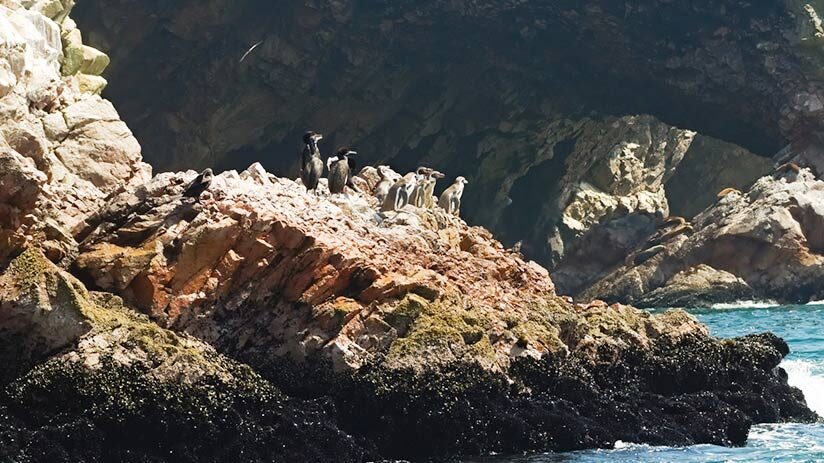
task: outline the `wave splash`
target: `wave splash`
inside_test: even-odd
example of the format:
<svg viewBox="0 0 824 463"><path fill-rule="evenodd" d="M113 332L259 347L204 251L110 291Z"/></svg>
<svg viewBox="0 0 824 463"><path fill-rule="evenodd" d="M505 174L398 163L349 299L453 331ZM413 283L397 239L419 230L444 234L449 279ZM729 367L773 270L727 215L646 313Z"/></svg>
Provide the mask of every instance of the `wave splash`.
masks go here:
<svg viewBox="0 0 824 463"><path fill-rule="evenodd" d="M781 365L788 374L788 383L792 386L799 388L804 394L805 398L810 409L824 417L824 362L814 362L806 360L787 360Z"/></svg>

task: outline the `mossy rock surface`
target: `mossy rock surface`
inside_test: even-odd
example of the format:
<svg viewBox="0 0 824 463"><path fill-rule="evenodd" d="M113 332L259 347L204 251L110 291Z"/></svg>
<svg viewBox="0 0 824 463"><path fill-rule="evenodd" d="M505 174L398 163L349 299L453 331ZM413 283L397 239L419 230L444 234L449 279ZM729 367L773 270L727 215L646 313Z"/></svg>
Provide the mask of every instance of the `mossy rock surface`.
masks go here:
<svg viewBox="0 0 824 463"><path fill-rule="evenodd" d="M8 344L18 342L32 347L25 363L7 354L3 360L20 367L0 379L0 461L29 462L123 461L223 461L238 458L242 461L282 461L357 462L365 460L367 453L357 441L337 428L334 411L325 401L304 401L291 399L249 367L226 358L198 340L162 328L124 305L120 298L110 294L89 292L75 279L46 260L39 251L29 250L18 257L0 279L7 299L0 310L0 326L9 329L8 312L13 306L16 319L25 318L14 337L2 336L0 353L10 352ZM39 330L47 328L64 334L47 350ZM70 331L69 326L82 326L82 330Z"/></svg>

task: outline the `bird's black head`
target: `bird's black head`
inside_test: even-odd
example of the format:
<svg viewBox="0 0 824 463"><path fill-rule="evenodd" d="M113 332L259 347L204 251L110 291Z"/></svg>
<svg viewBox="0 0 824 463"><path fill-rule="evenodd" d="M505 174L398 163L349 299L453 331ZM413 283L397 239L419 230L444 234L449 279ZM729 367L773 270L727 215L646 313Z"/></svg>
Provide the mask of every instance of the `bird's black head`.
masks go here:
<svg viewBox="0 0 824 463"><path fill-rule="evenodd" d="M312 144L316 143L324 137L320 134L313 131L309 131L303 136L303 140L305 144Z"/></svg>
<svg viewBox="0 0 824 463"><path fill-rule="evenodd" d="M353 157L358 153L356 152L351 150L350 148L346 147L341 147L343 148L339 148L336 154L339 159L343 159L349 157Z"/></svg>

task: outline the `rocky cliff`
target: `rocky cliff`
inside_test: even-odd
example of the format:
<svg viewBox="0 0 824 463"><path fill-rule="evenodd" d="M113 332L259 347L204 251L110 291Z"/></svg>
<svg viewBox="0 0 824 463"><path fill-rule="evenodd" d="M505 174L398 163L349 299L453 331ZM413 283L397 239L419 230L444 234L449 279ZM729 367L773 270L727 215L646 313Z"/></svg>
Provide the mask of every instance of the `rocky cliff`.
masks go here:
<svg viewBox="0 0 824 463"><path fill-rule="evenodd" d="M260 164L219 174L199 199L182 196L195 171L150 174L139 147L111 104L97 95L104 81L93 77L107 60L84 44L68 14L72 2L5 2L0 7L4 45L0 50L9 90L0 100L9 113L1 132L0 218L0 360L6 366L0 374L0 459L19 461L223 461L230 455L243 461L361 462L385 458L424 458L474 454L609 447L618 440L654 444L743 444L752 423L816 419L778 366L789 347L770 333L720 341L684 311L650 314L625 305L600 302L578 304L557 295L547 270L507 249L490 234L440 210L409 207L397 213L377 214L375 200L365 194L314 196L292 179L269 174ZM659 192L694 135L643 116L580 125L579 130L610 135L608 157L593 156L573 175L611 190L621 201L585 194L570 196L572 205L596 198L595 215L624 207L627 217L664 207ZM357 182L368 192L375 173L366 168ZM655 176L635 177L637 163L650 164ZM647 156L650 146L664 146L665 157ZM644 143L627 143L619 133L631 134ZM204 22L214 13L203 5Z"/></svg>
<svg viewBox="0 0 824 463"><path fill-rule="evenodd" d="M769 169L769 157L799 158L820 168L822 93L820 74L822 38L819 3L787 0L764 4L718 1L539 2L455 1L384 2L278 0L201 0L175 2L79 1L77 14L90 42L112 54L110 95L146 147L149 160L160 170L209 167L244 169L255 160L279 175L295 175L295 141L308 128L327 134L324 155L342 144L355 144L368 163L384 162L405 171L422 163L434 165L453 176L464 175L473 183L463 208L468 221L488 227L509 246L521 240L525 254L553 270L569 254L590 224L641 212L695 214L713 203L715 193L727 187L747 188ZM696 149L690 149L688 130L698 132Z"/></svg>
<svg viewBox="0 0 824 463"><path fill-rule="evenodd" d="M702 212L688 225L672 224L637 240L629 259L610 268L582 292L583 298L596 296L648 306L699 306L712 303L770 299L787 302L806 302L824 298L821 274L824 263L822 252L824 232L824 212L822 208L824 182L816 179L808 169L798 170L788 169L762 178L749 191L728 190L719 195L715 205Z"/></svg>

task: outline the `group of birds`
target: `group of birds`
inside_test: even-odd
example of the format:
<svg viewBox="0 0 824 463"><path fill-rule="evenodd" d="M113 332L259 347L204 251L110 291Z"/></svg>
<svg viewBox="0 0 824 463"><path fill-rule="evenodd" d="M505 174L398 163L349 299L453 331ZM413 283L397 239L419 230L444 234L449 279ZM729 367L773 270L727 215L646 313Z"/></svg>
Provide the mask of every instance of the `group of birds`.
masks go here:
<svg viewBox="0 0 824 463"><path fill-rule="evenodd" d="M374 195L378 201L381 212L398 211L410 204L418 208L435 208L434 193L437 180L446 177L443 173L427 167L420 167L415 171L400 177L395 174L386 166L378 166L380 180L375 189ZM316 194L325 166L328 171L328 189L331 194L345 194L346 187L359 191L352 180L357 167L354 158L358 153L346 147L338 149L336 153L323 163L318 145L323 136L315 132L308 132L303 137L304 147L301 154L301 169L300 178L307 190ZM438 205L448 213L457 216L460 212L461 200L465 186L469 182L463 177L459 176L452 185L443 192L438 201Z"/></svg>
<svg viewBox="0 0 824 463"><path fill-rule="evenodd" d="M443 173L427 167L422 167L401 177L386 166L378 166L380 180L375 189L374 195L378 201L381 212L398 211L411 204L415 207L433 209L435 205L434 197L436 181L445 177ZM347 186L355 191L360 191L352 181L357 167L354 157L358 154L349 148L341 148L323 164L318 143L324 136L314 132L308 132L303 137L304 147L301 154L301 164L300 179L308 191L318 195L318 187L325 167L328 171L328 189L331 194L346 194L345 190ZM448 213L456 216L460 214L461 201L465 186L469 182L460 175L441 195L437 204ZM214 176L212 169L207 168L190 183L182 196L197 199L208 189Z"/></svg>

